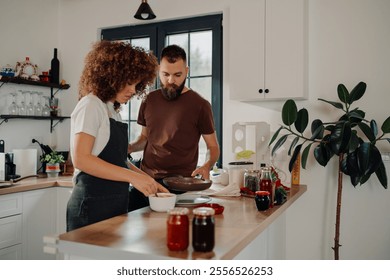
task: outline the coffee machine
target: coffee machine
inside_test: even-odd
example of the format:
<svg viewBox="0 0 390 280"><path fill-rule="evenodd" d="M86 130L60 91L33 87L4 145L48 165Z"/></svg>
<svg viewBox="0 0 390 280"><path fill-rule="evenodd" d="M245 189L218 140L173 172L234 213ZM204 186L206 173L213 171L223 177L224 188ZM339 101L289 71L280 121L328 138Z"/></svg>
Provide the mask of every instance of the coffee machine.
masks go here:
<svg viewBox="0 0 390 280"><path fill-rule="evenodd" d="M16 166L14 163L14 157L13 153L8 153L0 152L0 181L8 181L12 179L15 179L20 177L20 175L16 174Z"/></svg>

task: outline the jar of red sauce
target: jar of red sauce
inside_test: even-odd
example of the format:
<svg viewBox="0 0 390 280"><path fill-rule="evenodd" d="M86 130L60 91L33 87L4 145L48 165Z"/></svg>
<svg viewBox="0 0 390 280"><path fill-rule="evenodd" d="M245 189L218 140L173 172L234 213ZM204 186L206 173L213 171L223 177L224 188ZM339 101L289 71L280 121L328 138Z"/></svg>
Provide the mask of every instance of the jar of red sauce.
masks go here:
<svg viewBox="0 0 390 280"><path fill-rule="evenodd" d="M214 247L215 243L215 221L214 217L215 211L213 208L207 207L194 208L193 213L194 217L192 223L192 243L194 251L207 252L212 251Z"/></svg>
<svg viewBox="0 0 390 280"><path fill-rule="evenodd" d="M179 251L186 250L189 244L189 219L188 215L189 211L187 208L175 207L175 208L168 210L167 227L167 246L169 250L175 251Z"/></svg>

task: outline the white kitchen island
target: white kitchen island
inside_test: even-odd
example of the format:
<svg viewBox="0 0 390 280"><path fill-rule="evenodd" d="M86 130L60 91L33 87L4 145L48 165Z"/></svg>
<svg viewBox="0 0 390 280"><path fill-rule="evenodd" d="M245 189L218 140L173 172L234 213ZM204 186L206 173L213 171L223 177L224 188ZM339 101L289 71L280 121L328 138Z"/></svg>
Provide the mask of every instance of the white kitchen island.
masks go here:
<svg viewBox="0 0 390 280"><path fill-rule="evenodd" d="M203 253L193 251L191 243L191 233L190 237L190 244L187 250L178 252L168 250L166 243L166 224L167 214L152 211L147 207L69 232L56 236L45 236L45 250L59 255L64 255L66 259L160 259L285 259L285 212L307 189L306 185L292 186L287 200L284 204L262 212L258 211L253 198L245 197L213 197L211 202L220 204L226 207L222 215L215 215L216 230L215 235L215 246L213 252Z"/></svg>

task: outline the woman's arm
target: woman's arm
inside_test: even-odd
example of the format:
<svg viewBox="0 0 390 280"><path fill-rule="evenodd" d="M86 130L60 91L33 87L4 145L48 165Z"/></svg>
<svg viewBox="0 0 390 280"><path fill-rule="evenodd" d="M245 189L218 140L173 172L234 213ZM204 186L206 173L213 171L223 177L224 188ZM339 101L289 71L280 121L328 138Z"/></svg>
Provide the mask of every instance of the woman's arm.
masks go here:
<svg viewBox="0 0 390 280"><path fill-rule="evenodd" d="M107 162L92 154L92 149L96 138L91 135L82 132L75 135L74 143L73 164L78 169L93 176L109 180L128 182L141 192L146 196L159 192L167 192L169 191L159 184L152 178L145 173L140 173L133 169L123 168Z"/></svg>

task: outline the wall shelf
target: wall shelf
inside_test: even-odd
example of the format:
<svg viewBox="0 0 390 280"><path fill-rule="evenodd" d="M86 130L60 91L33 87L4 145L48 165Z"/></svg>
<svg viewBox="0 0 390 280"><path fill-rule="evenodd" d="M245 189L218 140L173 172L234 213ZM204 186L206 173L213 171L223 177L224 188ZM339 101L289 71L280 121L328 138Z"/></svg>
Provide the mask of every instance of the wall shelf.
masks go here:
<svg viewBox="0 0 390 280"><path fill-rule="evenodd" d="M50 132L52 132L55 126L59 123L66 119L67 119L71 118L67 116L47 116L49 117L43 116L30 116L12 115L0 115L0 125L4 123L4 122L8 122L8 120L13 119L23 119L42 120L50 120Z"/></svg>
<svg viewBox="0 0 390 280"><path fill-rule="evenodd" d="M49 87L51 90L51 98L53 98L59 90L65 89L69 89L71 85L67 84L60 84L45 82L28 80L17 77L1 77L0 79L1 85L0 83L0 88L6 83L20 84L38 86L45 87ZM55 91L53 90L56 89Z"/></svg>

